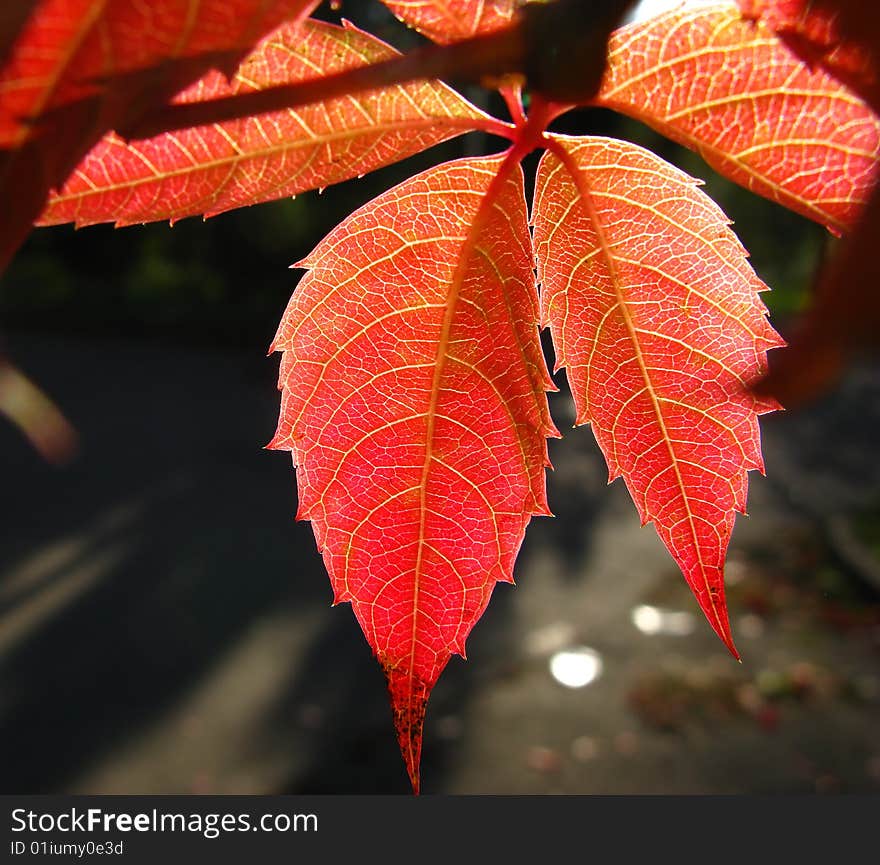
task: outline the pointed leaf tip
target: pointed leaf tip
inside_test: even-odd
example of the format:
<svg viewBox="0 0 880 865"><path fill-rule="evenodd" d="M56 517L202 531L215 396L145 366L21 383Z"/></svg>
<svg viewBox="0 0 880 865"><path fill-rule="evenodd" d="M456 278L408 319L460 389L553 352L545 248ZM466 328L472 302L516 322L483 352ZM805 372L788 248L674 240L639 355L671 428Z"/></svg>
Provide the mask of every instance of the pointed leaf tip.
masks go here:
<svg viewBox="0 0 880 865"><path fill-rule="evenodd" d="M709 597L698 596L698 601L712 628L736 661L741 661L741 657L735 645L730 625L726 601L724 595L723 578L719 576L718 588L714 590L710 589Z"/></svg>
<svg viewBox="0 0 880 865"><path fill-rule="evenodd" d="M724 599L723 567L735 515L746 510L747 471L762 467L757 417L772 406L754 398L745 386L766 366L766 350L781 342L770 327L759 294L765 287L747 264L745 253L718 207L683 174L651 153L628 143L607 139L558 137L539 166L536 183L535 242L545 312L558 356L564 359L580 422L588 421L609 465L609 479L623 476L643 524L651 522L681 570L711 626L737 659Z"/></svg>
<svg viewBox="0 0 880 865"><path fill-rule="evenodd" d="M424 722L427 702L432 686L425 683L411 670L399 664L395 665L382 660L382 665L386 678L392 708L394 724L398 742L414 794L420 795L420 763Z"/></svg>
<svg viewBox="0 0 880 865"><path fill-rule="evenodd" d="M348 599L374 653L387 669L399 740L414 789L418 790L418 764L425 699L453 653L463 653L467 635L484 611L497 581L510 582L515 558L531 515L546 512L547 436L555 433L545 394L547 378L537 325L539 308L521 169L514 166L502 174L504 156L448 162L413 177L356 211L319 244L285 314L277 343L283 352L279 377L282 394L279 434L296 462L301 517L311 520L336 595Z"/></svg>

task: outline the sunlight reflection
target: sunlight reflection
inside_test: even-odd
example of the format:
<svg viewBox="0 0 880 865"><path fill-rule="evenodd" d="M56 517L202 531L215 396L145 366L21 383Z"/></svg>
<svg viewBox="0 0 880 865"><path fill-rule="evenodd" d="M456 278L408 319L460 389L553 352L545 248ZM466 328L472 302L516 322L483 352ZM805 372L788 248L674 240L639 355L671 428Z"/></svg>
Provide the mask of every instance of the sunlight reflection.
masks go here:
<svg viewBox="0 0 880 865"><path fill-rule="evenodd" d="M556 681L569 688L581 688L595 681L602 673L602 663L601 656L594 650L584 646L576 646L555 653L550 659L549 666L551 674Z"/></svg>
<svg viewBox="0 0 880 865"><path fill-rule="evenodd" d="M649 635L663 634L675 636L686 636L692 633L695 627L694 618L690 612L666 610L648 605L640 605L632 609L631 619L636 628L644 634Z"/></svg>
<svg viewBox="0 0 880 865"><path fill-rule="evenodd" d="M655 16L679 7L686 6L691 8L703 5L710 5L715 0L641 0L623 20L627 23L638 21L643 21Z"/></svg>

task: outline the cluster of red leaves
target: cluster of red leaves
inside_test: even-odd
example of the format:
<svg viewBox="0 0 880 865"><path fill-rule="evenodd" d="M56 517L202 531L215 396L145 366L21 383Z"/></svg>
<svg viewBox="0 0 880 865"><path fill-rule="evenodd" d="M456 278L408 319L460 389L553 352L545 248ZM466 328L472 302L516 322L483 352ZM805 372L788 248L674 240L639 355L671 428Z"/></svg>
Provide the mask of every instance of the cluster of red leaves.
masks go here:
<svg viewBox="0 0 880 865"><path fill-rule="evenodd" d="M511 582L515 557L532 514L546 514L547 438L556 434L544 393L554 387L540 350L539 327L549 326L560 367L565 366L580 423L590 423L614 478L623 476L643 522L653 522L716 632L735 654L724 601L722 568L736 512L745 511L748 470L762 467L757 417L777 404L751 390L766 371L766 350L780 344L757 294L764 289L724 216L692 180L651 153L623 141L549 134L549 123L574 103L600 105L633 116L695 150L723 175L842 234L857 227L840 269L850 273L877 231L876 202L862 215L874 182L880 137L874 99L876 56L857 35L853 3L753 0L682 9L612 32L629 0L603 0L588 18L579 0L563 0L518 11L517 0L385 1L394 13L438 43L406 57L350 25L340 27L305 18L315 3L304 0L161 0L147 5L111 0L31 0L26 13L0 16L0 195L18 203L0 216L0 268L33 222L129 223L213 213L340 182L474 129L510 140L504 154L446 163L405 181L348 217L299 266L307 270L285 313L274 344L281 355L282 412L273 446L293 451L302 518L311 520L338 602L349 601L388 678L399 742L415 790L426 700L450 656L460 654L497 581ZM511 124L484 114L438 78L498 85L511 110ZM530 213L519 163L534 148L544 148ZM518 96L523 83L533 93L528 118ZM853 8L838 20L827 9Z"/></svg>
<svg viewBox="0 0 880 865"><path fill-rule="evenodd" d="M210 0L197 5L169 0L150 4L133 4L124 0L31 0L5 12L0 31L0 97L0 199L16 205L0 209L0 271L4 267L43 208L49 190L61 185L87 152L110 130L119 128L152 107L164 103L214 67L232 72L258 39L282 22L303 17L317 5L317 0Z"/></svg>

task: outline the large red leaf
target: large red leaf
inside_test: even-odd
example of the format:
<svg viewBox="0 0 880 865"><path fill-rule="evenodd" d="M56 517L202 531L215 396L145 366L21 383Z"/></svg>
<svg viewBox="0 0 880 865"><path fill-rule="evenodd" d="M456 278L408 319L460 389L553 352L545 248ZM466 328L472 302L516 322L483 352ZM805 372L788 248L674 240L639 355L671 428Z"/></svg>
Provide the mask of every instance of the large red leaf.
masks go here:
<svg viewBox="0 0 880 865"><path fill-rule="evenodd" d="M609 466L610 480L623 475L643 523L650 521L681 568L713 628L735 654L723 595L723 563L736 511L745 511L748 470L762 467L756 414L774 407L751 396L745 386L765 369L766 350L781 343L767 321L757 293L765 288L748 265L743 250L718 207L696 188L696 182L649 152L625 142L598 138L558 139L539 165L534 210L535 238L544 321L550 325L559 365L566 367L580 423L590 423Z"/></svg>
<svg viewBox="0 0 880 865"><path fill-rule="evenodd" d="M126 224L222 211L325 186L365 173L474 128L500 126L442 83L429 81L375 90L256 117L186 130L128 144L112 133L95 146L56 195L52 196L40 224L74 221L80 225L110 220ZM276 83L306 80L379 61L396 54L389 46L352 26L342 27L310 20L296 24L285 24L264 39L242 64L232 83L219 73L211 73L182 94L175 102L194 102L230 94L252 92Z"/></svg>
<svg viewBox="0 0 880 865"><path fill-rule="evenodd" d="M338 602L348 601L387 676L401 750L416 790L425 701L452 653L464 654L466 637L486 607L496 581L511 582L514 560L531 514L548 514L545 496L546 436L556 435L544 392L552 387L538 340L538 307L521 169L496 157L449 162L408 180L357 211L328 236L299 266L308 268L284 316L273 347L284 352L281 365L282 411L272 447L291 449L297 469L300 518L311 520Z"/></svg>
<svg viewBox="0 0 880 865"><path fill-rule="evenodd" d="M316 5L316 0L159 0L149 3L133 3L128 0L41 0L24 22L20 17L4 15L4 32L17 35L0 72L0 200L16 204L0 208L0 271L4 267L42 208L49 189L61 183L90 147L108 130L165 101L214 66L232 70L241 56L265 33L286 18L301 17ZM37 126L29 120L39 118Z"/></svg>
<svg viewBox="0 0 880 865"><path fill-rule="evenodd" d="M703 8L684 8L622 29L611 39L607 74L597 102L635 117L700 153L713 168L746 187L840 232L852 227L867 199L873 182L880 139L880 122L867 105L833 76L820 67L811 68L764 24L745 21L734 3L724 3Z"/></svg>

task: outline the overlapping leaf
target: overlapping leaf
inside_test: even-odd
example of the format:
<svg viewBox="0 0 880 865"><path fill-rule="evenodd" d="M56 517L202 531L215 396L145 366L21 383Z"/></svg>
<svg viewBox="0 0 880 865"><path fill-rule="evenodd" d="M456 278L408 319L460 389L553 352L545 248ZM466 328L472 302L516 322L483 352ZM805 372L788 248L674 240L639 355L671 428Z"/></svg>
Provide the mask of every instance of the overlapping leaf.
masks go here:
<svg viewBox="0 0 880 865"><path fill-rule="evenodd" d="M818 277L810 306L795 326L788 349L773 358L769 375L756 386L761 392L775 395L791 408L816 397L839 377L851 357L867 349L876 352L880 343L880 295L877 290L880 279L877 250L880 239L880 191L876 185L858 222L828 268ZM764 22L810 64L823 66L827 71L863 96L876 111L880 110L880 10L876 3L848 0L738 0L744 15Z"/></svg>
<svg viewBox="0 0 880 865"><path fill-rule="evenodd" d="M436 42L446 43L478 37L479 44L468 43L465 52L448 54L450 64L440 76L468 82L479 81L487 86L526 82L530 90L556 103L585 103L594 97L604 70L608 37L620 23L628 9L636 4L636 0L604 0L591 4L576 0L555 0L551 2L515 0L382 0L398 17Z"/></svg>
<svg viewBox="0 0 880 865"><path fill-rule="evenodd" d="M488 117L440 82L417 82L252 118L182 131L128 144L111 134L88 154L58 194L53 196L40 220L44 224L69 221L85 224L113 219L119 224L213 213L321 187L367 172L490 121ZM281 80L295 81L377 61L394 54L387 45L355 28L308 21L281 27L265 39L242 65L231 85L219 73L207 76L179 97L183 100L200 100L227 93L253 90Z"/></svg>
<svg viewBox="0 0 880 865"><path fill-rule="evenodd" d="M153 106L161 104L214 66L232 70L239 59L261 36L287 18L301 17L316 5L316 0L160 0L149 3L133 3L128 0L39 0L29 16L3 15L4 38L15 38L0 69L0 199L16 206L0 208L0 267L1 271L41 210L49 189L63 182L70 170L107 130Z"/></svg>
<svg viewBox="0 0 880 865"><path fill-rule="evenodd" d="M129 104L146 90L180 89L192 80L195 68L186 66L186 80L179 79L176 62L202 56L209 59L202 72L224 58L232 64L264 34L286 19L301 17L317 4L312 0L206 0L197 4L189 0L157 0L149 5L118 0L39 0L24 23L12 18L17 36L0 76L3 98L0 104L0 145L17 145L40 130L31 126L30 119L92 97L108 102ZM118 111L124 105L112 105Z"/></svg>
<svg viewBox="0 0 880 865"><path fill-rule="evenodd" d="M595 96L604 70L608 38L634 0L605 0L592 16L584 18L581 0L527 3L506 27L477 27L477 33L444 45L423 45L403 55L322 77L291 83L272 84L256 91L232 93L203 101L165 105L122 129L124 137L141 139L189 128L239 119L418 80L443 79L460 85L477 84L501 91L511 98L525 79L533 92L551 102L576 103L588 102ZM467 16L460 23L465 35L475 29L466 23ZM478 19L489 7L481 7Z"/></svg>
<svg viewBox="0 0 880 865"><path fill-rule="evenodd" d="M715 631L734 651L723 594L723 563L736 511L745 511L748 470L762 467L756 414L773 407L752 397L744 386L764 370L767 349L780 344L757 293L765 288L746 262L745 253L718 207L696 188L695 182L656 156L629 143L599 138L557 139L556 149L543 157L538 170L534 218L543 320L550 325L559 365L566 367L577 410L577 423L590 423L609 465L610 479L623 476L643 522L653 521L662 540L677 561Z"/></svg>
<svg viewBox="0 0 880 865"><path fill-rule="evenodd" d="M385 5L404 22L436 42L447 43L482 33L494 31L509 23L516 11L526 0L444 0L381 0Z"/></svg>
<svg viewBox="0 0 880 865"><path fill-rule="evenodd" d="M820 63L830 72L863 96L876 110L880 110L880 11L876 3L867 3L862 0L737 0L743 16L752 20L761 20L809 63Z"/></svg>
<svg viewBox="0 0 880 865"><path fill-rule="evenodd" d="M311 520L338 602L349 601L387 676L401 749L416 790L425 700L452 653L464 654L466 636L485 608L496 581L511 582L513 562L531 515L548 513L545 495L546 436L555 434L544 391L552 387L539 346L537 300L521 170L499 175L500 158L450 162L417 176L374 200L342 223L300 264L307 269L286 311L273 347L284 353L281 366L282 412L273 447L291 449L297 470L301 518Z"/></svg>
<svg viewBox="0 0 880 865"><path fill-rule="evenodd" d="M620 30L610 42L608 72L597 102L638 118L672 138L698 151L712 167L753 191L841 232L852 227L867 199L874 179L880 136L880 122L865 103L821 67L810 68L765 25L744 21L736 5L725 3L714 6L674 11Z"/></svg>

